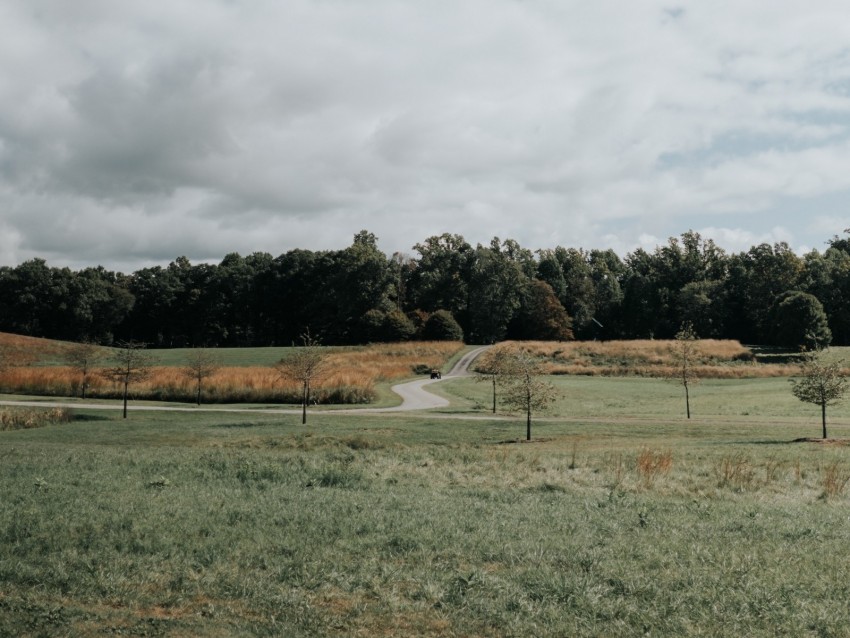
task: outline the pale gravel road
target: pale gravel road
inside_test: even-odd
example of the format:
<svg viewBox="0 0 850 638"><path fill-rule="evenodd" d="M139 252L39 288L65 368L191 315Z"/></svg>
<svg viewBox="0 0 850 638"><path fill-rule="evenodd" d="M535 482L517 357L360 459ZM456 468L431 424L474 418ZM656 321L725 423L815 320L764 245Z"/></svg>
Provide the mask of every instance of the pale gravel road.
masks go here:
<svg viewBox="0 0 850 638"><path fill-rule="evenodd" d="M448 400L425 390L425 386L446 380L470 375L469 367L478 356L490 346L482 346L465 354L457 361L448 374L444 375L442 379L421 379L396 385L391 388L396 394L402 397L402 404L391 408L367 408L356 410L343 410L348 413L361 412L367 412L372 413L412 411L447 407L451 404Z"/></svg>
<svg viewBox="0 0 850 638"><path fill-rule="evenodd" d="M322 414L340 414L406 412L445 407L450 405L449 401L423 389L428 385L446 380L470 375L469 367L474 359L490 346L482 346L463 355L442 379L434 379L426 378L395 385L391 389L402 398L402 404L391 408L357 408L323 411ZM128 408L132 411L160 411L193 412L205 411L214 412L268 414L301 414L301 409L283 408L236 408L157 406L136 405ZM49 407L78 408L100 410L121 410L123 406L119 403L113 404L65 402L55 401L0 401L0 406Z"/></svg>

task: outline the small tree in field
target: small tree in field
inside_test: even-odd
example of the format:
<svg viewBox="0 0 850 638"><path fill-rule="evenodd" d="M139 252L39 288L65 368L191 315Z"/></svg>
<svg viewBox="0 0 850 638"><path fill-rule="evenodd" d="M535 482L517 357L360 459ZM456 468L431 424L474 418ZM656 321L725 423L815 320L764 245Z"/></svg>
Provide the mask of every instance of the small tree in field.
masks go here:
<svg viewBox="0 0 850 638"><path fill-rule="evenodd" d="M497 385L504 382L511 371L512 360L514 354L511 348L503 343L490 348L481 355L476 362L475 368L476 372L476 381L483 382L488 382L492 384L492 412L496 414L497 404Z"/></svg>
<svg viewBox="0 0 850 638"><path fill-rule="evenodd" d="M130 384L145 379L149 374L152 362L150 357L143 350L147 344L131 341L118 343L117 348L113 351L112 358L116 365L103 369L102 373L104 377L123 386L123 418L127 419L127 408L129 388Z"/></svg>
<svg viewBox="0 0 850 638"><path fill-rule="evenodd" d="M792 393L801 401L821 406L822 426L822 438L827 439L826 408L839 402L843 399L848 387L848 379L839 362L827 364L822 361L822 356L818 350L807 354L803 367L801 379L791 379Z"/></svg>
<svg viewBox="0 0 850 638"><path fill-rule="evenodd" d="M187 355L187 365L183 370L185 375L195 382L196 386L196 401L197 405L201 406L202 390L203 382L215 375L221 365L214 354L205 349L201 348L190 351Z"/></svg>
<svg viewBox="0 0 850 638"><path fill-rule="evenodd" d="M64 350L64 358L70 367L80 374L80 380L81 398L85 399L90 380L94 366L103 361L106 356L105 350L96 344L87 341L69 345Z"/></svg>
<svg viewBox="0 0 850 638"><path fill-rule="evenodd" d="M307 416L306 408L310 400L311 385L327 373L328 369L327 359L328 351L322 348L319 341L311 337L308 330L302 337L302 345L291 354L277 362L274 366L282 379L296 381L301 385L302 393L302 424L306 424Z"/></svg>
<svg viewBox="0 0 850 638"><path fill-rule="evenodd" d="M538 361L529 353L523 350L516 349L511 352L507 369L506 389L504 399L505 403L511 408L526 413L526 440L531 441L531 434L532 412L543 410L556 399L556 391L553 385L538 378L541 371Z"/></svg>
<svg viewBox="0 0 850 638"><path fill-rule="evenodd" d="M695 385L700 381L696 368L697 352L696 345L698 338L690 324L685 324L676 335L672 351L674 359L674 366L673 371L667 378L673 382L683 386L685 395L687 419L691 418L689 395L690 386Z"/></svg>

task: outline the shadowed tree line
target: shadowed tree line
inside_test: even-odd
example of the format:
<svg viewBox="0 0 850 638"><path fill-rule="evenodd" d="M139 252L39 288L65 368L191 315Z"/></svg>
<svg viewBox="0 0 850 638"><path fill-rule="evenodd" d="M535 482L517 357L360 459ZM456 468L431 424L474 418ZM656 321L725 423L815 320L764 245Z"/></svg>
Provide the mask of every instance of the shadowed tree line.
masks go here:
<svg viewBox="0 0 850 638"><path fill-rule="evenodd" d="M530 250L509 239L473 246L454 233L432 236L414 246L411 254L384 255L372 233L361 231L348 248L332 251L291 250L277 257L264 253L226 255L219 264L193 264L186 258L124 275L97 267L78 270L51 267L40 258L0 270L0 330L26 335L109 344L116 340L144 342L156 347L290 345L309 327L326 345L418 339L464 339L470 343L489 343L505 339L558 339L673 338L684 323L703 338L731 338L751 343L814 347L850 343L850 238L832 237L825 251L798 256L785 243L756 245L747 251L730 255L692 230L651 251L639 249L622 258L613 251L564 248Z"/></svg>

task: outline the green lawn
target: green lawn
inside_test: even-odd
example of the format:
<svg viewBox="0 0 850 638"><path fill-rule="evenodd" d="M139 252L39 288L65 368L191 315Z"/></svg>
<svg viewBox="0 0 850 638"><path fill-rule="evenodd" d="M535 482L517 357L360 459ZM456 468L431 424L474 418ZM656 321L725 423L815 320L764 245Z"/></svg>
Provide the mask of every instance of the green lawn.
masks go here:
<svg viewBox="0 0 850 638"><path fill-rule="evenodd" d="M468 420L456 415L311 415L309 426L298 426L298 415L133 412L125 422L116 413L79 410L71 423L0 434L0 636L236 636L777 636L843 636L850 624L847 546L850 541L850 463L845 446L791 441L819 433L816 410L790 399L786 380L704 383L694 393L695 420L686 422L676 386L639 379L559 378L565 396L548 418L535 424L533 443L515 443L525 432L520 418ZM486 401L488 385L453 380L440 387L470 404ZM850 438L850 421L836 408L831 435Z"/></svg>
<svg viewBox="0 0 850 638"><path fill-rule="evenodd" d="M626 418L630 417L653 418L685 418L685 404L682 386L659 379L632 377L612 377L554 376L547 379L558 388L558 400L542 416L558 418ZM792 395L788 378L762 378L764 379L706 380L691 387L691 409L693 420L724 418L744 424L754 421L774 420L781 421L792 420L819 426L820 413L818 407L801 402ZM445 385L433 386L435 391L451 399L454 405L445 411L461 411L472 410L485 412L492 407L492 385L488 382L477 382L471 377ZM847 407L838 406L828 411L828 416L838 418L848 414ZM816 436L819 431L815 426L810 435Z"/></svg>

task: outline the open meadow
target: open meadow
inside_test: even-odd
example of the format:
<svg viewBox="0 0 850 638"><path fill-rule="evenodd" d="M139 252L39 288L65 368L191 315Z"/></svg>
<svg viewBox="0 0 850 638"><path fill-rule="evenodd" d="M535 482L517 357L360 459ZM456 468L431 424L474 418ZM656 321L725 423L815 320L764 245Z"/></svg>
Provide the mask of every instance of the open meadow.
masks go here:
<svg viewBox="0 0 850 638"><path fill-rule="evenodd" d="M803 405L781 418L739 414L719 409L737 381L705 383L695 394L698 418L685 422L675 387L656 379L558 378L568 395L548 418L535 423L533 443L519 443L521 418L489 418L484 410L460 407L464 414L348 415L313 413L307 427L298 425L296 415L133 412L126 422L115 412L75 410L40 428L0 432L0 478L5 489L0 518L0 635L297 636L675 636L844 635L850 624L848 605L850 464L844 446L792 441L817 432L817 417ZM755 404L760 410L785 400L787 380L766 378ZM593 402L616 393L646 400L641 418L629 418L629 409ZM436 386L449 395L485 392L487 385L457 379ZM831 428L836 438L850 437L850 421L837 409Z"/></svg>
<svg viewBox="0 0 850 638"><path fill-rule="evenodd" d="M557 374L550 377L560 396L550 410L534 416L533 441L525 443L523 418L502 411L490 414L492 385L469 378L450 379L428 387L451 400L450 407L420 413L348 414L314 408L305 427L296 414L215 411L153 412L133 410L125 421L118 410L5 408L0 409L0 481L5 489L0 514L0 636L688 636L844 636L849 626L850 508L850 417L843 405L830 409L830 442L805 440L819 435L819 410L792 397L786 376L765 376L707 378L692 389L692 420L685 419L681 387L646 375ZM728 365L755 365L732 352Z"/></svg>

